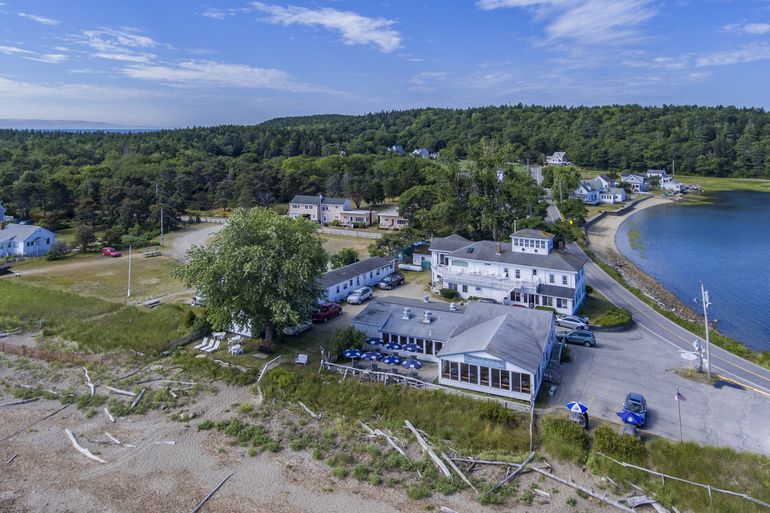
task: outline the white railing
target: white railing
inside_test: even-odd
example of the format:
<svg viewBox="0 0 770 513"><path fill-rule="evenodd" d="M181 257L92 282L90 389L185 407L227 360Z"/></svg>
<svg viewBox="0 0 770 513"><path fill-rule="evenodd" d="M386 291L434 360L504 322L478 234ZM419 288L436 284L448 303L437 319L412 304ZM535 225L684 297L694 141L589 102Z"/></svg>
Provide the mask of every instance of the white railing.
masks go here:
<svg viewBox="0 0 770 513"><path fill-rule="evenodd" d="M477 400L484 400L497 402L509 409L521 412L530 412L530 405L528 404L491 396L480 395L445 386L439 385L409 376L385 371L373 371L369 369L360 368L337 364L322 360L321 364L321 368L325 370L335 372L343 375L343 379L349 376L378 382L399 384L415 388L433 390L439 390L445 393L450 393L465 396Z"/></svg>
<svg viewBox="0 0 770 513"><path fill-rule="evenodd" d="M531 289L535 292L540 283L538 277L531 281L512 278L508 278L494 274L485 274L477 272L458 271L446 265L439 265L435 267L435 271L441 274L443 278L450 278L460 284L472 285L504 290L523 289Z"/></svg>
<svg viewBox="0 0 770 513"><path fill-rule="evenodd" d="M333 235L353 237L369 239L379 239L383 236L381 233L358 230L324 227L318 229L319 232L328 234Z"/></svg>

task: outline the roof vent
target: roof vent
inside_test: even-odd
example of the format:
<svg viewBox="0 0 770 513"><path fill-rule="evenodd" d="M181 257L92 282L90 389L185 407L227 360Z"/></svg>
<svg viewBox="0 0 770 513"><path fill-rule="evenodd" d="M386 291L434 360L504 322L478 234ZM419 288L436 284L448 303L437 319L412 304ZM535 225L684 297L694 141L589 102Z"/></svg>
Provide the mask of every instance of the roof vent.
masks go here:
<svg viewBox="0 0 770 513"><path fill-rule="evenodd" d="M455 303L450 303L449 308L451 313L452 312L456 312L457 310L457 304Z"/></svg>
<svg viewBox="0 0 770 513"><path fill-rule="evenodd" d="M424 295L423 298L423 302L425 303L429 303L430 301L430 296L428 295Z"/></svg>
<svg viewBox="0 0 770 513"><path fill-rule="evenodd" d="M426 324L430 324L431 323L433 319L432 314L433 313L429 311L425 311L424 314L422 321L422 322Z"/></svg>
<svg viewBox="0 0 770 513"><path fill-rule="evenodd" d="M409 320L411 317L411 312L410 308L406 307L404 307L403 310L402 319L405 320Z"/></svg>

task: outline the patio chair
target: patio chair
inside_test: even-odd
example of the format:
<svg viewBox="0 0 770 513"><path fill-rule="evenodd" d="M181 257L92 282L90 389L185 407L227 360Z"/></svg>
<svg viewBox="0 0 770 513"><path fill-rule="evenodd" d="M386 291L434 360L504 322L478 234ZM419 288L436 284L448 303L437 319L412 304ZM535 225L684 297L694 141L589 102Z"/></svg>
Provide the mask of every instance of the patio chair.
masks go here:
<svg viewBox="0 0 770 513"><path fill-rule="evenodd" d="M198 349L202 352L206 352L211 348L217 343L217 340L212 338L213 339L209 339L209 342L204 346Z"/></svg>
<svg viewBox="0 0 770 513"><path fill-rule="evenodd" d="M361 367L361 364L359 362L354 360L352 363L352 367L358 369L362 368Z"/></svg>
<svg viewBox="0 0 770 513"><path fill-rule="evenodd" d="M220 349L221 341L220 339L217 339L212 347L205 349L205 352L210 353L212 353Z"/></svg>
<svg viewBox="0 0 770 513"><path fill-rule="evenodd" d="M202 341L194 346L192 348L198 350L204 347L209 344L209 339L208 337L204 337Z"/></svg>
<svg viewBox="0 0 770 513"><path fill-rule="evenodd" d="M307 365L308 363L308 355L306 354L301 354L303 353L299 354L295 360L295 364Z"/></svg>
<svg viewBox="0 0 770 513"><path fill-rule="evenodd" d="M377 364L373 363L372 362L371 369L373 371L380 371L380 367Z"/></svg>
<svg viewBox="0 0 770 513"><path fill-rule="evenodd" d="M419 380L420 379L419 375L416 371L412 371L410 374L410 377L414 378Z"/></svg>

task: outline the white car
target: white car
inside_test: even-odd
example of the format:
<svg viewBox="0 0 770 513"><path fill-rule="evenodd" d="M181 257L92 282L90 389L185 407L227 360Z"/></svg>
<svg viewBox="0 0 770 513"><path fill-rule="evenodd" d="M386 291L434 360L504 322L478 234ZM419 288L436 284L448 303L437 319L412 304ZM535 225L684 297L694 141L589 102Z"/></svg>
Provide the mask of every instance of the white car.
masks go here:
<svg viewBox="0 0 770 513"><path fill-rule="evenodd" d="M369 287L362 287L354 290L347 298L347 302L350 304L361 304L368 299L372 299L373 295L372 289Z"/></svg>
<svg viewBox="0 0 770 513"><path fill-rule="evenodd" d="M310 330L313 326L311 320L305 320L294 326L290 326L283 329L283 334L289 336L297 336L306 331Z"/></svg>
<svg viewBox="0 0 770 513"><path fill-rule="evenodd" d="M573 329L584 330L588 330L589 328L588 319L574 315L558 315L555 322L557 326Z"/></svg>

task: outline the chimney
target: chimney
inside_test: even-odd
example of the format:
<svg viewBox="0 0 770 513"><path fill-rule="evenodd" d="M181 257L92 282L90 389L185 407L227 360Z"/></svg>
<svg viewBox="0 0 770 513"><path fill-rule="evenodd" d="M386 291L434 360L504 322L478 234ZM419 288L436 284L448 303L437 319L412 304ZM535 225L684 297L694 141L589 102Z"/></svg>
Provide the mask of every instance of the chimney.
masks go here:
<svg viewBox="0 0 770 513"><path fill-rule="evenodd" d="M422 323L426 324L430 324L431 323L433 319L432 316L432 312L428 311L425 311L424 314L422 321Z"/></svg>
<svg viewBox="0 0 770 513"><path fill-rule="evenodd" d="M502 245L499 241L496 245L496 255L498 255L498 256L502 254Z"/></svg>
<svg viewBox="0 0 770 513"><path fill-rule="evenodd" d="M403 310L402 319L404 320L408 320L411 318L410 311L411 313L410 308L406 307L404 307Z"/></svg>

